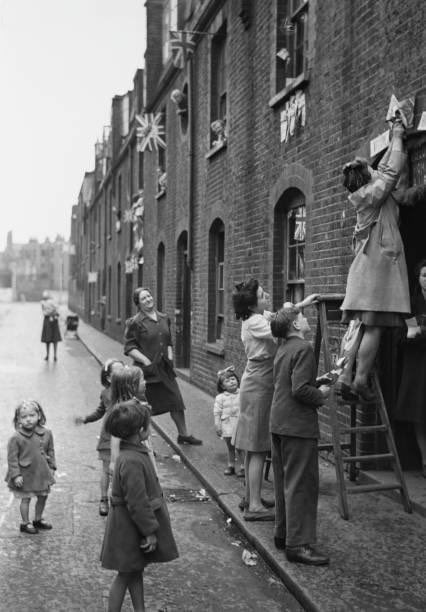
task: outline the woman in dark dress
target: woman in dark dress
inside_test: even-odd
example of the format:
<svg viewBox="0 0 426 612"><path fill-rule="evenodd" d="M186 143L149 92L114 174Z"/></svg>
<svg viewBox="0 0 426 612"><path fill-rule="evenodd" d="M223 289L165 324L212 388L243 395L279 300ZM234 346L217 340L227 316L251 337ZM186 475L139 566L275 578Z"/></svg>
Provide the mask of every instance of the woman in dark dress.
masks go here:
<svg viewBox="0 0 426 612"><path fill-rule="evenodd" d="M189 434L187 430L184 410L185 406L176 379L176 375L173 368L173 355L170 326L170 321L167 315L156 310L153 297L149 289L143 287L135 288L133 296L134 301L139 311L135 316L128 320L126 325L124 353L134 359L134 364L142 369L146 384L146 398L152 408L152 416L169 412L178 430L178 444L201 445L202 441Z"/></svg>
<svg viewBox="0 0 426 612"><path fill-rule="evenodd" d="M41 306L44 317L43 321L43 325L41 338L41 342L46 344L46 354L45 359L47 362L49 358L50 346L53 342L54 357L54 361L57 361L57 343L62 340L58 323L59 314L55 303L48 291L44 291L41 302Z"/></svg>
<svg viewBox="0 0 426 612"><path fill-rule="evenodd" d="M426 479L426 259L420 262L416 269L416 277L418 281L412 300L412 312L413 318L407 321L408 328L406 341L403 348L403 366L402 375L395 415L396 420L405 421L413 423L415 433L422 460L422 474Z"/></svg>

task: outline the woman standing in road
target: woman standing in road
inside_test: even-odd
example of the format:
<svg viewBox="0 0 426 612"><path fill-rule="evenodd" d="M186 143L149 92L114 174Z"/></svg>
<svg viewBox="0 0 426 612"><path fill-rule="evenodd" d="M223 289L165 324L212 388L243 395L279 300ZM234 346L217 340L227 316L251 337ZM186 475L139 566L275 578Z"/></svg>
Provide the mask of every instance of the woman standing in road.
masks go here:
<svg viewBox="0 0 426 612"><path fill-rule="evenodd" d="M146 399L151 406L153 416L169 412L176 425L178 433L177 443L181 444L200 445L202 441L189 434L187 430L184 410L185 405L176 381L176 376L173 366L173 355L170 326L170 321L166 314L160 312L155 308L153 296L148 288L140 287L135 289L133 296L134 302L139 311L134 317L128 320L126 325L124 353L134 359L134 364L142 369L146 384Z"/></svg>
<svg viewBox="0 0 426 612"><path fill-rule="evenodd" d="M53 343L54 357L54 361L57 361L57 343L62 340L58 324L59 314L57 307L52 297L48 291L44 291L41 302L41 306L44 318L41 338L41 342L46 344L46 353L45 360L49 361L50 344Z"/></svg>

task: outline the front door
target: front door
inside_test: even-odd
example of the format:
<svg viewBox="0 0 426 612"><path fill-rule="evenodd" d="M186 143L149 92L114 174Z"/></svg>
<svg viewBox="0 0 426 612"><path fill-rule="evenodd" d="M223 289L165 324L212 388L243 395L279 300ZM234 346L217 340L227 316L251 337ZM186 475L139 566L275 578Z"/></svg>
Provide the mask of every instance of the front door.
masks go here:
<svg viewBox="0 0 426 612"><path fill-rule="evenodd" d="M190 289L191 284L190 279L190 271L187 259L187 232L183 232L179 238L177 246L177 263L176 286L176 297L175 318L176 338L175 357L177 367L184 368L189 368L190 364L190 334L191 312Z"/></svg>

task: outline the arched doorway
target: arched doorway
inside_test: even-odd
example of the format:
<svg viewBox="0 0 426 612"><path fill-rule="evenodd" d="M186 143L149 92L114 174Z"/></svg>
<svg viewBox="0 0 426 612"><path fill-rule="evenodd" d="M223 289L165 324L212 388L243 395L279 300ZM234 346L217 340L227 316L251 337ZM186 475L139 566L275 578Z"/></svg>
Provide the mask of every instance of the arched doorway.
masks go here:
<svg viewBox="0 0 426 612"><path fill-rule="evenodd" d="M396 406L402 367L402 344L405 339L405 330L399 331L387 331L382 340L379 361L382 388L386 404L390 417L401 462L403 469L419 469L421 464L420 454L418 450L413 427L411 423L400 421L395 421L392 417ZM426 257L426 242L424 238L424 229L426 225L426 207L424 202L414 206L400 206L400 230L405 252L411 294L416 284L414 270L417 263ZM426 182L426 136L408 142L410 179L410 185L420 185Z"/></svg>
<svg viewBox="0 0 426 612"><path fill-rule="evenodd" d="M189 368L190 364L190 336L191 314L191 301L190 297L191 283L190 270L188 264L188 234L184 230L180 235L177 242L176 290L175 313L176 342L175 351L175 356L176 366L180 368Z"/></svg>

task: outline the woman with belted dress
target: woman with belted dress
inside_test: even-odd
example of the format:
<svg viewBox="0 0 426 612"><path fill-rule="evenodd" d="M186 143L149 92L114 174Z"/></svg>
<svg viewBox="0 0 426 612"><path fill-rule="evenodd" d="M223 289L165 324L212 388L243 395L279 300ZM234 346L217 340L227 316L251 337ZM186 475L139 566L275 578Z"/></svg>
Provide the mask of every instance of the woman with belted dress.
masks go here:
<svg viewBox="0 0 426 612"><path fill-rule="evenodd" d="M134 302L140 312L126 322L124 353L134 359L134 364L142 369L146 384L146 399L151 406L153 416L169 412L172 419L176 424L178 435L177 442L181 444L200 445L202 441L189 434L186 425L184 402L176 381L176 374L173 367L173 352L170 325L170 320L167 315L158 311L155 307L153 297L149 289L140 287L135 289L133 296Z"/></svg>

